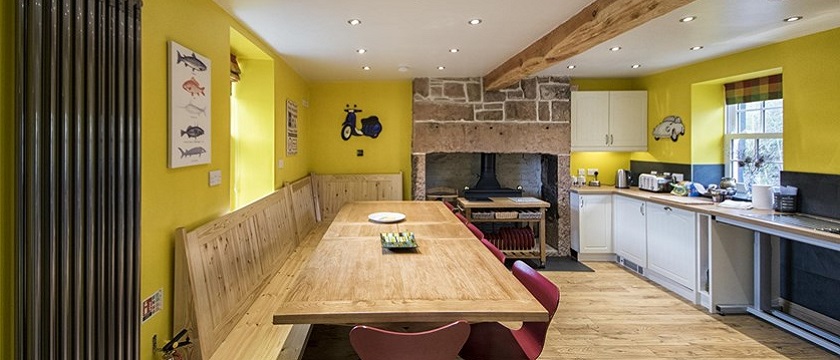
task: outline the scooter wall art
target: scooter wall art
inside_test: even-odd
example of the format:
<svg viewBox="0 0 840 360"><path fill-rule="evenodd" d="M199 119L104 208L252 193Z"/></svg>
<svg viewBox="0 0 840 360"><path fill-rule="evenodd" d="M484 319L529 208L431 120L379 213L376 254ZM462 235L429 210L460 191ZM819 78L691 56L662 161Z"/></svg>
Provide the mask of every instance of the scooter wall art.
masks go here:
<svg viewBox="0 0 840 360"><path fill-rule="evenodd" d="M382 131L382 126L377 116L373 115L361 120L361 128L357 128L357 120L356 113L361 113L363 109L359 109L355 103L351 109L348 103L343 111L347 113L341 130L341 138L346 141L350 139L353 136L366 136L376 139Z"/></svg>
<svg viewBox="0 0 840 360"><path fill-rule="evenodd" d="M175 42L170 41L168 54L169 74L169 146L168 163L170 168L175 168L210 163L211 157L210 127L211 121L210 97L211 93L210 80L210 60Z"/></svg>

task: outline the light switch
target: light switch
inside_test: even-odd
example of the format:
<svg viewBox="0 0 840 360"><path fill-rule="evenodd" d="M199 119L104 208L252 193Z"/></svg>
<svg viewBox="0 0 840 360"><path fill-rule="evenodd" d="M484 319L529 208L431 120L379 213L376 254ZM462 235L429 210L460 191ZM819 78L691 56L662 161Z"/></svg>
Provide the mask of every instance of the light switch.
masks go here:
<svg viewBox="0 0 840 360"><path fill-rule="evenodd" d="M282 159L278 159L277 163L277 167L278 169L282 169L284 166L284 160Z"/></svg>
<svg viewBox="0 0 840 360"><path fill-rule="evenodd" d="M209 172L209 186L217 186L221 184L222 180L222 174L221 170L213 170Z"/></svg>

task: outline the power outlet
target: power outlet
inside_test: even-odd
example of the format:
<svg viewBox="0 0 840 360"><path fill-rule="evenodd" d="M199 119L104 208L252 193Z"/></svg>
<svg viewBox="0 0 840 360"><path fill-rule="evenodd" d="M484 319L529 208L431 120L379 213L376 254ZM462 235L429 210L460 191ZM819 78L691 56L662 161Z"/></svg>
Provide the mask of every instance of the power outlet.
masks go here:
<svg viewBox="0 0 840 360"><path fill-rule="evenodd" d="M582 176L586 175L586 170L583 168L579 168L577 174L577 175Z"/></svg>
<svg viewBox="0 0 840 360"><path fill-rule="evenodd" d="M163 309L163 292L161 288L154 293L142 301L141 306L141 318L142 322L145 322L154 315L159 312Z"/></svg>
<svg viewBox="0 0 840 360"><path fill-rule="evenodd" d="M597 168L589 168L588 170L587 168L588 174L588 175L593 176L596 174L594 173L599 171L598 170Z"/></svg>

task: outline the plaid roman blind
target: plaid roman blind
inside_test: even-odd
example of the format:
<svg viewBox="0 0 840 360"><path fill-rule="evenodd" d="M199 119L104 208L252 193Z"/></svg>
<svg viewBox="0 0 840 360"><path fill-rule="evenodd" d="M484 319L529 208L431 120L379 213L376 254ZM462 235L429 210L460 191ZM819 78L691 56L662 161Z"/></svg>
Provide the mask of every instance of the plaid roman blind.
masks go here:
<svg viewBox="0 0 840 360"><path fill-rule="evenodd" d="M726 104L729 105L743 103L778 99L782 99L782 74L778 74L769 76L730 83L724 84L725 88Z"/></svg>

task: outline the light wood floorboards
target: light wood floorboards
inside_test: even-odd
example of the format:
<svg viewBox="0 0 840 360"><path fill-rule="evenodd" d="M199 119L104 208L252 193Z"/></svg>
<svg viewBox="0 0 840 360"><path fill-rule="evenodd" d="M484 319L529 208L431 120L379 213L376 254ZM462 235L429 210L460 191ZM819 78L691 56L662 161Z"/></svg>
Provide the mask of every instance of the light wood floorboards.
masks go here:
<svg viewBox="0 0 840 360"><path fill-rule="evenodd" d="M596 272L541 272L561 288L560 306L549 329L545 348L539 359L545 360L566 359L740 359L836 359L838 358L805 341L758 319L747 315L727 316L713 315L654 284L621 268L613 263L591 262L586 264ZM350 327L322 327L320 334L313 334L303 360L357 359L346 337Z"/></svg>

